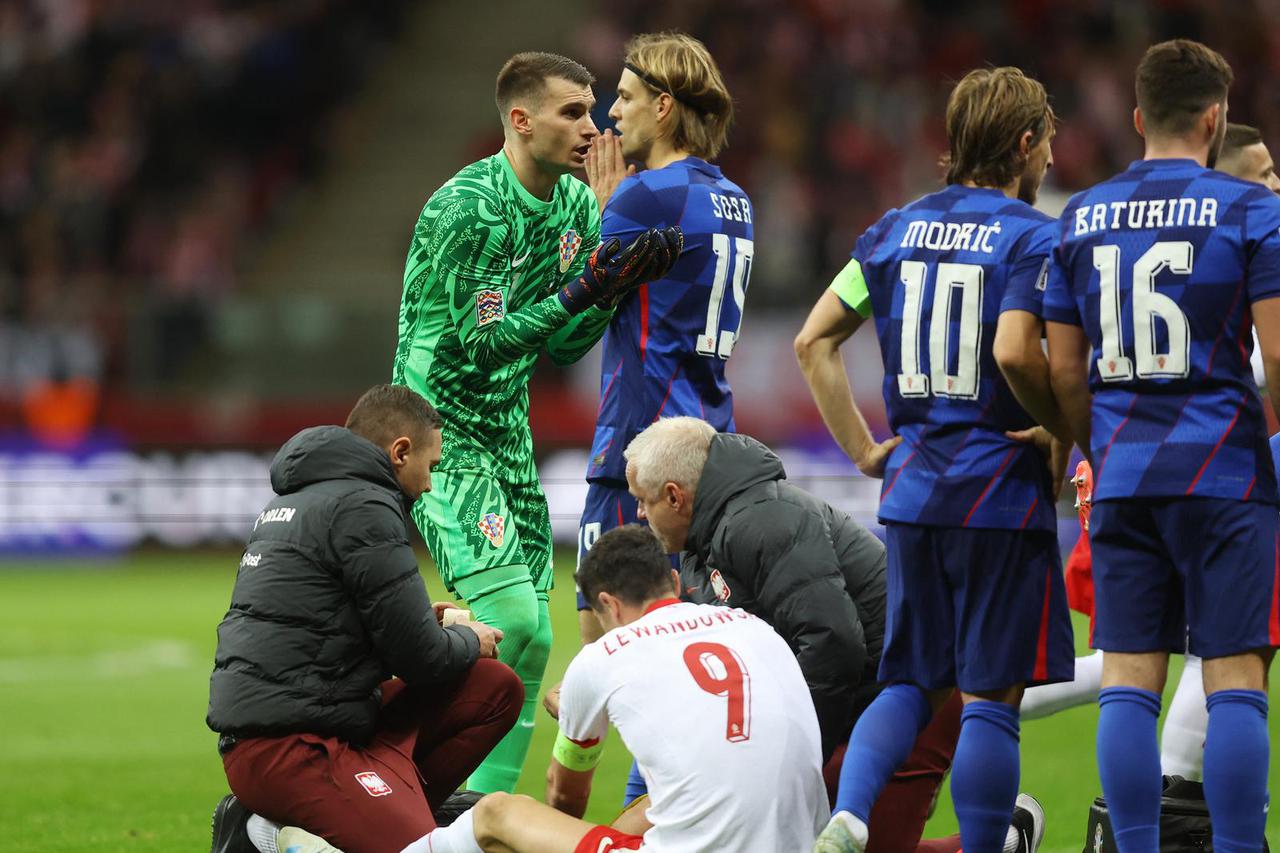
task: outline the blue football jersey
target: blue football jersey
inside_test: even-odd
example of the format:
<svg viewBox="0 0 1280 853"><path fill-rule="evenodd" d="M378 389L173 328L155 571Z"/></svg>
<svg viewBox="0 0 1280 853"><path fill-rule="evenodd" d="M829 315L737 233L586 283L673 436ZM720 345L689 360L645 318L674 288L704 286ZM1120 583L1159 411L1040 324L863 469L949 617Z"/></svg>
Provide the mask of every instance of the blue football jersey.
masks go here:
<svg viewBox="0 0 1280 853"><path fill-rule="evenodd" d="M726 364L738 340L753 254L752 210L747 195L715 166L691 156L659 169L642 172L623 181L607 204L602 218L602 240L617 237L625 246L647 228L680 225L684 233L684 251L666 278L645 284L622 301L604 337L600 402L587 480L626 480L623 451L632 438L659 417L686 415L703 418L719 431L734 431L732 396L725 374Z"/></svg>
<svg viewBox="0 0 1280 853"><path fill-rule="evenodd" d="M1082 326L1093 348L1090 371L1095 501L1119 498L1194 496L1277 502L1276 482L1261 403L1249 364L1252 346L1250 305L1255 301L1280 295L1280 200L1265 188L1205 168L1188 159L1138 161L1118 175L1072 198L1060 219L1044 313L1046 320Z"/></svg>
<svg viewBox="0 0 1280 853"><path fill-rule="evenodd" d="M997 190L954 185L888 213L857 241L850 267L856 267L865 285L867 305L844 299L851 309L873 315L885 369L884 392L890 426L904 441L890 456L886 469L879 512L880 520L949 527L1054 530L1056 521L1049 471L1042 455L1031 445L1011 439L1004 433L1034 427L1034 421L1017 402L995 362L992 348L999 312L1015 308L1038 312L1053 236L1050 218Z"/></svg>

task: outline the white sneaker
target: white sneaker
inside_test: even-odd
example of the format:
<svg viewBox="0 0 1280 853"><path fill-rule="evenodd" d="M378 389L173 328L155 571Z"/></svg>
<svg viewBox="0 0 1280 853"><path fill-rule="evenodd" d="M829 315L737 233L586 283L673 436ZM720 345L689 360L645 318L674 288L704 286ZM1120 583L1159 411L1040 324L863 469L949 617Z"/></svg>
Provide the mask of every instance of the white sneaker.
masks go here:
<svg viewBox="0 0 1280 853"><path fill-rule="evenodd" d="M283 826L277 834L277 847L280 853L343 853L322 838L297 827L289 826Z"/></svg>
<svg viewBox="0 0 1280 853"><path fill-rule="evenodd" d="M1036 853L1042 841L1045 831L1045 813L1040 803L1031 794L1021 793L1016 798L1012 821L1012 829L1018 833L1017 853Z"/></svg>
<svg viewBox="0 0 1280 853"><path fill-rule="evenodd" d="M812 853L864 853L868 839L868 828L863 821L850 813L842 810L834 814L815 842Z"/></svg>

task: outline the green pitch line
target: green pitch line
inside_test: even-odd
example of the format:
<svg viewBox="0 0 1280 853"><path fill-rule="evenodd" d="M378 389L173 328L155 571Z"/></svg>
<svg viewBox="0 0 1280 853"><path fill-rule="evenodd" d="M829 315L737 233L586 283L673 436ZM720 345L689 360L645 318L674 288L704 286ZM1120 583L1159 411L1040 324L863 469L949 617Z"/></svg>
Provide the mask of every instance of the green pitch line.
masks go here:
<svg viewBox="0 0 1280 853"><path fill-rule="evenodd" d="M203 724L217 623L228 603L239 552L140 553L117 563L0 563L0 803L0 846L6 851L183 851L207 849L210 811L226 788L212 735ZM1043 853L1080 853L1088 806L1098 789L1092 742L1097 708L1085 707L1023 726L1023 788L1039 797L1049 816ZM571 582L572 554L564 552L557 556L557 591L551 599L555 638L546 684L556 683L577 648L577 630ZM606 822L617 812L630 759L614 737L605 750L587 817ZM517 790L540 798L555 729L552 719L540 713L531 751ZM955 831L949 796L945 789L929 831L934 835ZM1280 818L1274 810L1267 828L1272 847L1280 847ZM1272 749L1272 780L1280 780L1280 749ZM434 598L444 594L429 567L425 574ZM1280 739L1280 713L1272 712L1272 736ZM1272 687L1271 704L1280 708L1280 690Z"/></svg>

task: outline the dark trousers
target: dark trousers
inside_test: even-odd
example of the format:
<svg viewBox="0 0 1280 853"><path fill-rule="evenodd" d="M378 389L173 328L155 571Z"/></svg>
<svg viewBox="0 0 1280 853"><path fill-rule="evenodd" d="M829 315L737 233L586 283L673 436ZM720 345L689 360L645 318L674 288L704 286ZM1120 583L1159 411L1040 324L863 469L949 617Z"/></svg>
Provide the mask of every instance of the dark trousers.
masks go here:
<svg viewBox="0 0 1280 853"><path fill-rule="evenodd" d="M906 762L896 771L875 802L868 822L869 834L867 853L956 853L961 847L959 835L922 842L921 836L940 787L951 765L960 730L961 698L957 691L938 711L920 734ZM823 770L830 802L833 806L846 744L841 744Z"/></svg>
<svg viewBox="0 0 1280 853"><path fill-rule="evenodd" d="M283 737L243 739L222 757L231 790L248 809L278 823L303 827L347 853L396 853L437 826L431 812L453 793L513 726L523 703L523 685L511 669L496 660L481 660L455 683L413 689L396 679L383 683L383 703L372 742L360 747L336 738L302 734Z"/></svg>

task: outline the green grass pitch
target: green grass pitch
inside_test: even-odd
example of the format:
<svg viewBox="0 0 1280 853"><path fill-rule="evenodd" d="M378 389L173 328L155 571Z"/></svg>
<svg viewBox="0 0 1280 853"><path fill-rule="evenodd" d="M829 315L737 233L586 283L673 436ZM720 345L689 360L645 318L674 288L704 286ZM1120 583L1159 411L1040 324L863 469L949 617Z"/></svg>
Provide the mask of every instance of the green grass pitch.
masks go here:
<svg viewBox="0 0 1280 853"><path fill-rule="evenodd" d="M239 553L154 552L132 556L115 563L0 563L0 848L9 851L195 851L208 849L210 811L226 788L213 736L203 724L217 623L227 607ZM1049 815L1043 853L1081 853L1088 803L1099 790L1092 746L1097 709L1088 706L1024 726L1022 788L1039 796ZM557 560L558 590L551 601L556 639L548 671L548 684L559 679L578 644L571 581L571 554ZM606 747L587 818L606 822L616 813L630 760L616 738ZM554 732L554 722L541 713L519 791L539 798ZM929 831L930 835L956 831L946 788ZM1280 819L1274 810L1267 828L1270 844L1280 850ZM443 594L432 570L425 570L433 597ZM1280 778L1280 751L1272 752L1271 779ZM1280 690L1272 687L1271 704L1280 708ZM1280 732L1273 711L1272 738Z"/></svg>

